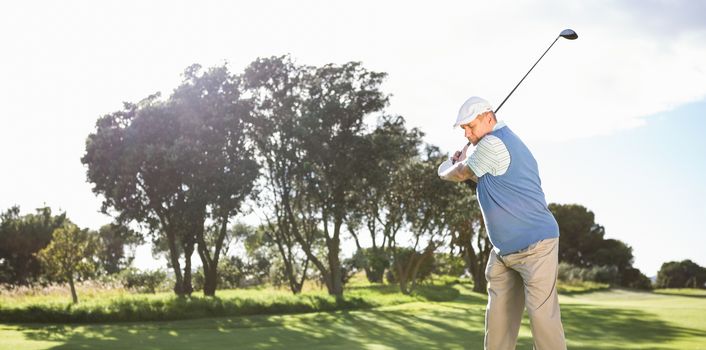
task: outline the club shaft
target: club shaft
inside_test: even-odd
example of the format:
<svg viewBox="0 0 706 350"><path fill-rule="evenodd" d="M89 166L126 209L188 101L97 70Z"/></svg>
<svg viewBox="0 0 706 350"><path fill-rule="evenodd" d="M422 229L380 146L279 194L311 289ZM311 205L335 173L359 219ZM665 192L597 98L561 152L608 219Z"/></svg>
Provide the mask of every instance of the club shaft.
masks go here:
<svg viewBox="0 0 706 350"><path fill-rule="evenodd" d="M495 110L494 113L497 113L504 104L519 86L525 79L534 68L541 60L546 54L553 46L558 40L561 36L557 36L557 37L548 48L540 57L529 70L512 90L508 95L500 104ZM469 147L471 144L470 140L467 144Z"/></svg>
<svg viewBox="0 0 706 350"><path fill-rule="evenodd" d="M530 69L518 83L496 109L493 113L497 113L503 105L519 86L529 74L533 69L546 54L557 41L560 37L561 36L557 36L557 37L549 47L534 64Z"/></svg>

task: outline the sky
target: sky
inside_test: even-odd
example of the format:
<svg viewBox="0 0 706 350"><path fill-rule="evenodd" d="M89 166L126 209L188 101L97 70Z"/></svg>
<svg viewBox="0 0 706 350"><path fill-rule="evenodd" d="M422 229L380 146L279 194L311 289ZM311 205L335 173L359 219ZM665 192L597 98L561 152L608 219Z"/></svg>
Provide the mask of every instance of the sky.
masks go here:
<svg viewBox="0 0 706 350"><path fill-rule="evenodd" d="M2 2L0 8L0 155L5 163L0 174L0 211L19 204L24 214L44 205L63 211L78 225L96 229L112 219L99 213L100 201L91 191L80 159L85 150L85 140L100 116L118 110L124 101L135 102L159 90L166 96L180 83L182 70L195 62L207 67L227 62L234 73L242 70L257 57L290 54L298 63L314 65L360 61L367 69L389 73L382 90L393 95L387 112L404 116L410 126L419 127L426 135L424 140L450 153L465 144L461 129L451 129L457 110L469 96L481 96L497 106L563 29L572 28L580 35L576 41L559 40L497 114L526 142L537 158L548 202L581 204L593 211L609 238L621 239L633 247L636 266L652 277L664 261L690 259L706 267L706 223L706 187L703 176L706 166L706 2L641 0L621 1L466 1L388 2L360 1L45 1ZM137 266L152 267L163 263L152 259L146 246L138 249Z"/></svg>

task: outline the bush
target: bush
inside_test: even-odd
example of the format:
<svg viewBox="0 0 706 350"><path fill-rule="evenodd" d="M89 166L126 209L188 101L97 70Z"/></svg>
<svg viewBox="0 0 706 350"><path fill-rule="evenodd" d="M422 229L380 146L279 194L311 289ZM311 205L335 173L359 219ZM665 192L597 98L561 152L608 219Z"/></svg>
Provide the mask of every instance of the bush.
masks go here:
<svg viewBox="0 0 706 350"><path fill-rule="evenodd" d="M638 269L634 268L629 268L621 273L621 279L620 284L625 287L637 289L648 290L652 290L652 281L646 276Z"/></svg>
<svg viewBox="0 0 706 350"><path fill-rule="evenodd" d="M170 282L167 278L166 272L162 270L146 271L141 271L135 268L129 268L120 272L120 278L124 287L142 293L154 293L158 291L171 290Z"/></svg>
<svg viewBox="0 0 706 350"><path fill-rule="evenodd" d="M466 269L466 264L463 258L459 256L446 253L436 253L435 256L435 262L433 270L434 273L440 275L460 276L463 275Z"/></svg>
<svg viewBox="0 0 706 350"><path fill-rule="evenodd" d="M398 275L401 266L403 271L408 267L411 259L415 261L411 264L415 264L418 260L422 258L423 254L416 251L411 248L399 248L397 255L397 260L393 260L391 266L390 270L386 273L386 277L389 283L397 283L399 280ZM435 263L435 258L433 254L428 258L424 259L419 268L415 277L417 281L423 281L431 276ZM408 276L406 277L410 278L413 276Z"/></svg>
<svg viewBox="0 0 706 350"><path fill-rule="evenodd" d="M601 283L614 284L618 283L618 269L614 266L596 266L588 268L575 266L564 262L559 264L558 273L558 280L569 283L574 282L584 282L589 281Z"/></svg>
<svg viewBox="0 0 706 350"><path fill-rule="evenodd" d="M231 257L226 259L219 261L217 275L217 289L230 289L242 287L244 277L244 263L238 257ZM205 279L202 267L192 274L192 282L194 290L203 290Z"/></svg>
<svg viewBox="0 0 706 350"><path fill-rule="evenodd" d="M389 268L391 259L390 254L381 248L364 248L356 251L352 258L352 266L359 270L365 270L368 281L372 283L378 283L383 282L383 276L386 269Z"/></svg>

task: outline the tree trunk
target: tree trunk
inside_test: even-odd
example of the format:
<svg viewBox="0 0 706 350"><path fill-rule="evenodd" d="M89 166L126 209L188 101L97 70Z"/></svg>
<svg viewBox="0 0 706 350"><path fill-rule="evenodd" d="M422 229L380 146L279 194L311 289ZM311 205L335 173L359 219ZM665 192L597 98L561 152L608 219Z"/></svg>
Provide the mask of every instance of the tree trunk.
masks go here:
<svg viewBox="0 0 706 350"><path fill-rule="evenodd" d="M417 284L417 275L420 268L424 261L432 256L435 249L434 243L430 243L425 250L423 254L420 255L418 260L415 263L412 271L410 275L410 279L412 284L410 288L409 287L409 292L412 292L416 288Z"/></svg>
<svg viewBox="0 0 706 350"><path fill-rule="evenodd" d="M327 240L328 254L329 267L331 282L331 287L329 290L329 294L337 296L343 296L343 279L342 268L339 255L340 253L340 229L343 223L342 216L339 216L334 219L334 230L333 237Z"/></svg>
<svg viewBox="0 0 706 350"><path fill-rule="evenodd" d="M301 278L298 282L296 281L293 282L292 290L294 294L299 294L302 290L304 282L306 279L307 272L309 260L309 258L307 257L304 264L303 271Z"/></svg>
<svg viewBox="0 0 706 350"><path fill-rule="evenodd" d="M397 266L397 281L399 285L400 290L403 294L407 295L411 294L408 288L408 283L407 272L403 264L396 264Z"/></svg>
<svg viewBox="0 0 706 350"><path fill-rule="evenodd" d="M202 266L204 274L204 283L203 292L205 296L214 296L218 285L218 263L220 258L220 254L223 247L223 243L227 234L228 216L221 217L221 223L217 240L215 244L213 257L211 257L210 252L205 240L204 224L202 219L195 223L194 229L196 232L196 239L198 243L197 250L202 262Z"/></svg>
<svg viewBox="0 0 706 350"><path fill-rule="evenodd" d="M484 271L480 271L482 272L477 272L472 274L474 283L473 290L475 292L482 293L486 293L487 291L487 281L485 277Z"/></svg>
<svg viewBox="0 0 706 350"><path fill-rule="evenodd" d="M180 297L184 295L183 284L183 277L181 271L181 267L179 261L179 253L177 249L176 235L174 233L171 228L166 228L166 234L168 243L169 251L170 262L175 275L175 284L173 289L175 294Z"/></svg>
<svg viewBox="0 0 706 350"><path fill-rule="evenodd" d="M339 256L340 246L340 241L338 237L334 235L334 238L327 241L328 251L328 257L330 276L330 284L328 289L329 295L342 296L343 294L343 279L341 265Z"/></svg>
<svg viewBox="0 0 706 350"><path fill-rule="evenodd" d="M203 271L204 269L204 287L203 292L205 296L215 296L215 292L217 288L218 277L217 268L217 264L212 264L208 267L204 266Z"/></svg>
<svg viewBox="0 0 706 350"><path fill-rule="evenodd" d="M78 299L74 283L73 274L69 274L68 282L69 282L72 299L73 303L76 304L78 303Z"/></svg>
<svg viewBox="0 0 706 350"><path fill-rule="evenodd" d="M190 296L193 291L192 281L191 264L191 259L194 249L194 244L184 244L184 255L185 261L183 274L183 278L182 291L185 296Z"/></svg>
<svg viewBox="0 0 706 350"><path fill-rule="evenodd" d="M301 290L301 285L298 285L297 281L296 272L294 268L294 260L291 243L287 238L284 232L284 227L280 224L277 229L270 225L270 228L273 232L272 238L273 237L284 264L284 270L290 289L294 294L298 294ZM308 263L308 255L306 259ZM279 230L276 233L275 230Z"/></svg>

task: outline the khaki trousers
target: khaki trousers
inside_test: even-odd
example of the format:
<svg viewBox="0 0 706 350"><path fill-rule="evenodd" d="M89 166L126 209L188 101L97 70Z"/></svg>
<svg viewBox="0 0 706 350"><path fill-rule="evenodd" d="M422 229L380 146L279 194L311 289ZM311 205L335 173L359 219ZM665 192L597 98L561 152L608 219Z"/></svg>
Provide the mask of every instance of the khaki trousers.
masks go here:
<svg viewBox="0 0 706 350"><path fill-rule="evenodd" d="M528 312L535 349L542 350L566 349L563 327L561 321L556 284L558 265L558 237L540 241L519 252L499 257L493 249L491 253L485 272L488 283L488 302L485 323L485 350L498 350L515 349L524 307Z"/></svg>

